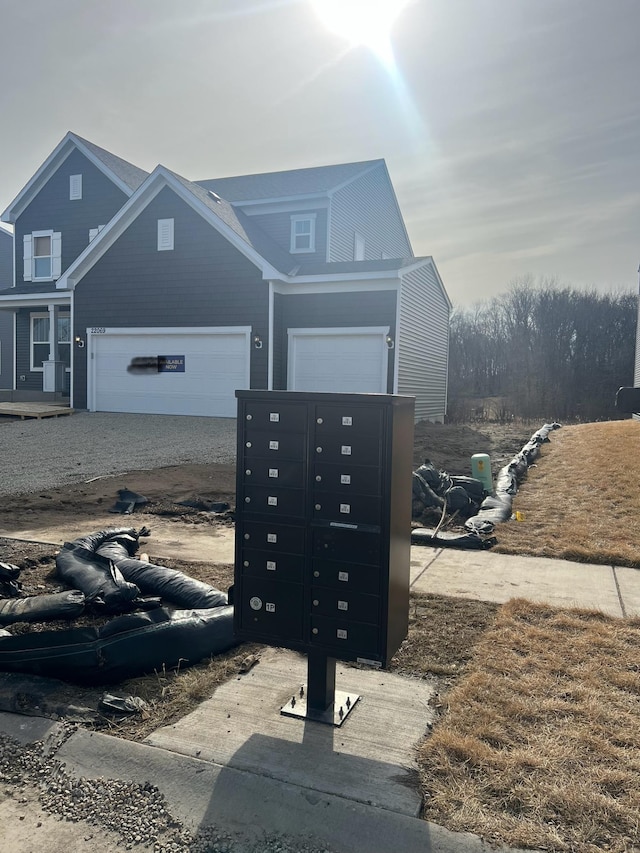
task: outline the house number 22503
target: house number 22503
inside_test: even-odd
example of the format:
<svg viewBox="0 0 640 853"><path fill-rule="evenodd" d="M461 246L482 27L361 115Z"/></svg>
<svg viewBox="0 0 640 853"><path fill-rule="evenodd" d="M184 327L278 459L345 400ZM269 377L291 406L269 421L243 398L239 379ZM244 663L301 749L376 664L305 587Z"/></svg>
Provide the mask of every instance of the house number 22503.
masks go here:
<svg viewBox="0 0 640 853"><path fill-rule="evenodd" d="M106 328L104 327L92 327L90 330L92 335L93 334L105 334L106 332Z"/></svg>

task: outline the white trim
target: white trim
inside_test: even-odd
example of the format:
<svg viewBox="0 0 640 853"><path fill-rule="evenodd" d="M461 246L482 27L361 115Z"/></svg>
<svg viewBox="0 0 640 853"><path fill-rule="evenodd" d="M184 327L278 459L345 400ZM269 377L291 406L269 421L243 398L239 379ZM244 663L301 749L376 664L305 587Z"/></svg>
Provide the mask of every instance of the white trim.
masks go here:
<svg viewBox="0 0 640 853"><path fill-rule="evenodd" d="M273 374L274 346L273 340L274 332L274 291L273 282L269 280L268 303L268 367L267 390L273 390Z"/></svg>
<svg viewBox="0 0 640 853"><path fill-rule="evenodd" d="M174 218L157 219L157 251L174 251Z"/></svg>
<svg viewBox="0 0 640 853"><path fill-rule="evenodd" d="M27 308L34 304L36 305L49 304L56 304L63 306L70 304L70 291L65 291L64 293L38 292L15 295L0 295L0 306L7 308Z"/></svg>
<svg viewBox="0 0 640 853"><path fill-rule="evenodd" d="M246 387L250 388L251 354L251 342L252 330L250 326L219 326L217 327L105 327L98 333L94 332L95 327L86 327L87 387L87 409L92 412L96 412L96 362L94 350L94 339L100 337L122 335L155 336L162 335L186 335L193 336L197 335L234 334L244 334L247 351L247 358L245 380Z"/></svg>
<svg viewBox="0 0 640 853"><path fill-rule="evenodd" d="M293 389L294 381L293 370L296 355L295 342L297 337L340 336L348 337L381 335L382 358L380 379L382 391L379 393L387 393L388 373L388 363L389 351L385 344L385 340L390 331L390 326L374 327L326 327L312 328L308 327L298 328L288 328L287 333L288 340L287 355L287 389Z"/></svg>
<svg viewBox="0 0 640 853"><path fill-rule="evenodd" d="M82 200L82 174L69 175L69 200Z"/></svg>
<svg viewBox="0 0 640 853"><path fill-rule="evenodd" d="M316 231L316 213L310 213L308 214L294 214L290 216L290 253L294 254L315 253ZM308 232L309 240L309 247L298 248L296 245L296 237L307 237L307 231L303 234L296 234L295 227L298 222L310 222L310 227Z"/></svg>
<svg viewBox="0 0 640 853"><path fill-rule="evenodd" d="M398 394L399 371L400 351L400 333L402 328L401 303L402 290L401 287L396 290L395 328L394 359L393 394Z"/></svg>
<svg viewBox="0 0 640 853"><path fill-rule="evenodd" d="M365 260L365 252L366 248L365 237L360 233L354 230L354 261L358 261Z"/></svg>
<svg viewBox="0 0 640 853"><path fill-rule="evenodd" d="M54 281L53 269L54 251L54 231L51 229L46 230L32 231L30 235L32 239L31 266L31 277L30 281L37 282ZM46 276L35 276L36 259L35 250L35 240L39 237L50 237L50 252L49 256L50 260L50 275ZM48 256L38 256L41 257L46 257ZM24 237L29 236L25 234Z"/></svg>
<svg viewBox="0 0 640 853"><path fill-rule="evenodd" d="M17 390L17 312L13 311L13 386L12 390Z"/></svg>
<svg viewBox="0 0 640 853"><path fill-rule="evenodd" d="M329 200L325 195L315 197L293 197L289 200L273 202L269 199L259 202L258 201L246 202L242 201L238 202L227 200L233 207L241 208L244 214L251 217L279 213L294 213L300 211L311 210L309 211L325 210L329 208ZM251 209L251 205L255 205L255 209Z"/></svg>
<svg viewBox="0 0 640 853"><path fill-rule="evenodd" d="M1 221L13 223L49 178L64 162L75 149L79 150L85 157L109 179L129 198L134 192L123 180L109 169L103 161L92 153L75 134L69 131L25 186L0 216Z"/></svg>
<svg viewBox="0 0 640 853"><path fill-rule="evenodd" d="M272 282L274 293L295 295L303 294L363 292L394 291L401 287L401 281L397 279L382 279L378 281L367 279L356 281L344 280L339 277L335 277L330 280L318 281L313 281L309 283L289 284L277 280Z"/></svg>
<svg viewBox="0 0 640 853"><path fill-rule="evenodd" d="M385 164L383 159L378 159L364 168L359 172L329 190L329 196L331 197L336 193L347 186L351 183L368 173Z"/></svg>
<svg viewBox="0 0 640 853"><path fill-rule="evenodd" d="M39 312L30 312L29 317L29 356L30 372L35 373L44 373L44 367L34 367L33 350L34 342L38 345L46 345L50 347L51 332L46 342L42 341L35 342L33 338L33 319L48 319L51 324L51 311ZM69 318L70 322L70 335L72 323L70 312L63 311L58 313L57 319ZM61 345L66 346L66 345L73 346L73 340L71 336L69 343L57 341L57 348ZM65 372L70 372L70 368L65 368ZM49 307L53 307L55 303L51 303ZM45 360L49 360L50 352L49 355Z"/></svg>

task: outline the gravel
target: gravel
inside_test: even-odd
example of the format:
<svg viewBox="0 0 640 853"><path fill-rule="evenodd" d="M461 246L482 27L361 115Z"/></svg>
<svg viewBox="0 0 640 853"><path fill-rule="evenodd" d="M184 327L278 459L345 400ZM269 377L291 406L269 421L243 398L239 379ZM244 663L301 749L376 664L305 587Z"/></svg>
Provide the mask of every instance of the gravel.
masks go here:
<svg viewBox="0 0 640 853"><path fill-rule="evenodd" d="M6 794L20 803L28 801L24 794L36 792L41 809L63 820L73 822L84 821L96 828L96 832L108 830L119 838L119 847L125 850L148 850L154 853L336 853L325 845L317 846L305 838L270 834L266 834L258 840L228 832L213 825L201 828L193 834L171 815L165 799L156 786L116 780L79 778L70 777L54 754L75 729L75 725L60 723L60 732L55 742L23 744L4 734L0 734L0 781Z"/></svg>
<svg viewBox="0 0 640 853"><path fill-rule="evenodd" d="M236 420L200 417L78 412L72 415L40 419L14 420L0 419L0 440L2 444L0 496L35 492L103 476L189 463L234 463L236 453Z"/></svg>

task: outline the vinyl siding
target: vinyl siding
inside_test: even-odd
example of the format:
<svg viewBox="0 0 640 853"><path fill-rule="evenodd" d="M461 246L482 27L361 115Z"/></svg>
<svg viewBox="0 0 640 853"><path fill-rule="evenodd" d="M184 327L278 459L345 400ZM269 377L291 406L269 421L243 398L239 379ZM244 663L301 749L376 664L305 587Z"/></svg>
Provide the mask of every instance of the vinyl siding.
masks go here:
<svg viewBox="0 0 640 853"><path fill-rule="evenodd" d="M255 266L169 189L165 187L76 286L75 297L75 333L84 336L87 327L181 327L249 325L264 341L262 350L251 349L251 388L267 388L268 318L268 286ZM86 408L86 349L76 349L74 368L74 407ZM174 218L174 250L157 252L157 219Z"/></svg>
<svg viewBox="0 0 640 853"><path fill-rule="evenodd" d="M286 390L287 379L288 328L321 328L366 326L389 326L391 337L395 336L396 291L356 292L284 295L276 294L274 302L274 390ZM389 352L388 393L393 391L394 361L395 349Z"/></svg>
<svg viewBox="0 0 640 853"><path fill-rule="evenodd" d="M0 389L8 389L13 387L13 313L9 311L0 311ZM0 228L0 289L11 288L13 276L13 240L12 235Z"/></svg>
<svg viewBox="0 0 640 853"><path fill-rule="evenodd" d="M397 347L399 362L398 393L412 395L416 398L415 410L416 420L426 420L442 422L446 413L449 336L449 310L448 303L437 281L433 268L430 264L406 274L402 281L400 316L401 320Z"/></svg>
<svg viewBox="0 0 640 853"><path fill-rule="evenodd" d="M392 258L412 257L413 253L405 233L402 220L385 169L380 165L336 192L332 197L330 217L330 262L354 260L354 232L361 233L365 241L365 260L381 259L382 253Z"/></svg>
<svg viewBox="0 0 640 853"><path fill-rule="evenodd" d="M291 216L296 215L302 216L315 214L315 252L296 253L292 254L293 261L292 266L296 263L307 263L311 261L326 261L327 241L327 210L322 208L317 210L300 210L252 216L251 221L258 225L262 230L287 252L290 252L291 240Z"/></svg>
<svg viewBox="0 0 640 853"><path fill-rule="evenodd" d="M68 267L89 243L89 229L106 224L126 201L126 195L78 150L74 150L49 179L36 196L18 218L15 225L16 293L30 293L49 290L54 286L51 282L37 283L23 281L23 236L38 230L52 230L62 233L62 272ZM82 199L71 201L69 197L69 176L82 173Z"/></svg>

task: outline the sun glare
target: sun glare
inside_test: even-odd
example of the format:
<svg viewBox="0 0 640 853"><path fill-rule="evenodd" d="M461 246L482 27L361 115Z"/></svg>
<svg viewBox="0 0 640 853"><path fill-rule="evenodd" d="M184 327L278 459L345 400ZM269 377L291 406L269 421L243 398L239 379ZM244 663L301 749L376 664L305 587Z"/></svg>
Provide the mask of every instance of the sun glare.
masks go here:
<svg viewBox="0 0 640 853"><path fill-rule="evenodd" d="M371 49L388 68L393 66L393 54L390 36L394 23L402 11L412 0L311 0L316 15L327 28L346 39L354 46L363 45Z"/></svg>

